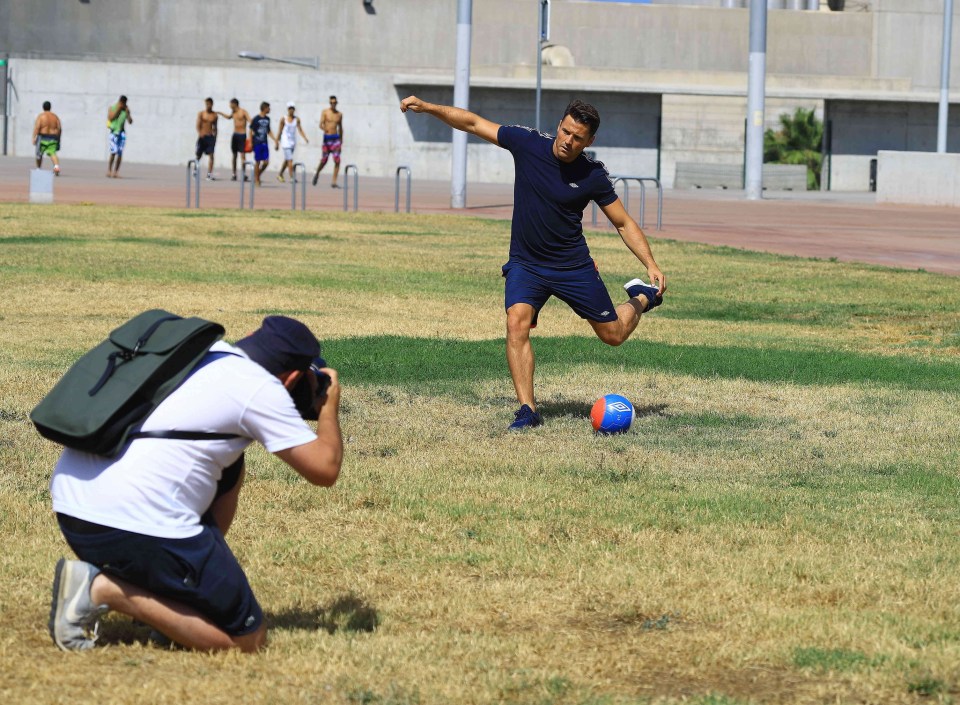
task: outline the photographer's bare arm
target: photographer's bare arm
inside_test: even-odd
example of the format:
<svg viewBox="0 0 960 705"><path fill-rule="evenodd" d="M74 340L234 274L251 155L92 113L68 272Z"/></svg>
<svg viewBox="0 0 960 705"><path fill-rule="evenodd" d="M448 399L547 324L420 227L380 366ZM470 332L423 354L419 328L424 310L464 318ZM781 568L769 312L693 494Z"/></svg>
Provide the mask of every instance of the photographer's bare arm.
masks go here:
<svg viewBox="0 0 960 705"><path fill-rule="evenodd" d="M337 372L329 367L321 370L330 376L331 382L324 396L318 400L319 414L317 422L317 438L312 442L277 452L276 455L312 484L327 487L332 486L338 478L343 456L342 438L338 418L340 391ZM294 378L284 383L288 388L297 382Z"/></svg>
<svg viewBox="0 0 960 705"><path fill-rule="evenodd" d="M400 106L402 112L411 111L417 113L424 113L435 117L455 129L475 135L480 138L499 146L497 137L500 126L474 113L456 107L434 104L423 101L413 95L402 100Z"/></svg>

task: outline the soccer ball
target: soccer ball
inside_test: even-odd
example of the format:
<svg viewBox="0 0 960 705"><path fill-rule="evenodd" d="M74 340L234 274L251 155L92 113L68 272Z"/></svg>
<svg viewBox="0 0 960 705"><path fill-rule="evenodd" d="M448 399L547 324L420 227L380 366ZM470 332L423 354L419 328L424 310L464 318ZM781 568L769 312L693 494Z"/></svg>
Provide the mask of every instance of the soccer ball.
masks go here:
<svg viewBox="0 0 960 705"><path fill-rule="evenodd" d="M631 402L623 396L616 394L608 394L597 400L591 409L591 419L594 430L598 433L606 434L623 433L629 429L634 419L635 410Z"/></svg>

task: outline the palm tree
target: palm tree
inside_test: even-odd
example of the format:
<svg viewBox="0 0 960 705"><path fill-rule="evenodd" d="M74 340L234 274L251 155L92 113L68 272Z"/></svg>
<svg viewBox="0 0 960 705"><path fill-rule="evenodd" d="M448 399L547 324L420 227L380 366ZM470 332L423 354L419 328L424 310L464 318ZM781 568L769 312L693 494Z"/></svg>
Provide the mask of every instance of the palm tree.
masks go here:
<svg viewBox="0 0 960 705"><path fill-rule="evenodd" d="M768 128L764 135L764 161L770 163L793 164L803 164L807 166L807 190L819 190L822 161L821 151L823 132L823 123L816 116L814 109L797 108L793 115L785 113L779 117L781 128L778 132Z"/></svg>

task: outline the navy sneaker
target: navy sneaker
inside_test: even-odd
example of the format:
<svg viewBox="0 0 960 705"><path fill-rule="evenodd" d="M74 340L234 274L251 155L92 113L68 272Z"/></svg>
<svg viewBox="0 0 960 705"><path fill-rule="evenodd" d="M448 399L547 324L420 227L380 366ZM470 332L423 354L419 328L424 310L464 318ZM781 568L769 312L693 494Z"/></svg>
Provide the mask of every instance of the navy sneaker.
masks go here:
<svg viewBox="0 0 960 705"><path fill-rule="evenodd" d="M659 296L657 287L646 284L643 280L636 278L624 284L623 288L632 299L641 295L645 296L649 303L643 312L647 312L654 308L662 303L662 295Z"/></svg>
<svg viewBox="0 0 960 705"><path fill-rule="evenodd" d="M536 427L542 425L543 421L541 415L532 409L528 405L524 404L515 413L515 421L509 426L509 430L519 430Z"/></svg>

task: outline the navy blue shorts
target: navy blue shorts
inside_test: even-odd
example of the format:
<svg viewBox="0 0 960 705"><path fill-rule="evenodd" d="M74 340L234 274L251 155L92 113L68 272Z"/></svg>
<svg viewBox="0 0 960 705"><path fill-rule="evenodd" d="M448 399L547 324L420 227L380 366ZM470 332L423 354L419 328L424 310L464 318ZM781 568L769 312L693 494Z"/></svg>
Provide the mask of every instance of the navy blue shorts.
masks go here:
<svg viewBox="0 0 960 705"><path fill-rule="evenodd" d="M172 539L149 536L104 526L61 514L57 515L61 530L71 548L80 560L93 564L105 573L119 578L159 596L173 600L193 608L230 636L239 636L255 632L263 622L263 614L243 571L208 512L204 517L201 534L185 539ZM230 490L239 478L238 467L242 468L242 457L237 463L226 469L218 493Z"/></svg>
<svg viewBox="0 0 960 705"><path fill-rule="evenodd" d="M510 261L502 267L505 284L505 309L517 303L526 303L536 309L532 325L536 325L539 311L551 296L555 296L569 305L573 311L582 318L598 322L610 322L618 319L615 307L593 261L584 266L574 269L557 269Z"/></svg>
<svg viewBox="0 0 960 705"><path fill-rule="evenodd" d="M256 143L253 145L253 149L255 161L268 161L270 155L268 145L265 141L264 143Z"/></svg>

